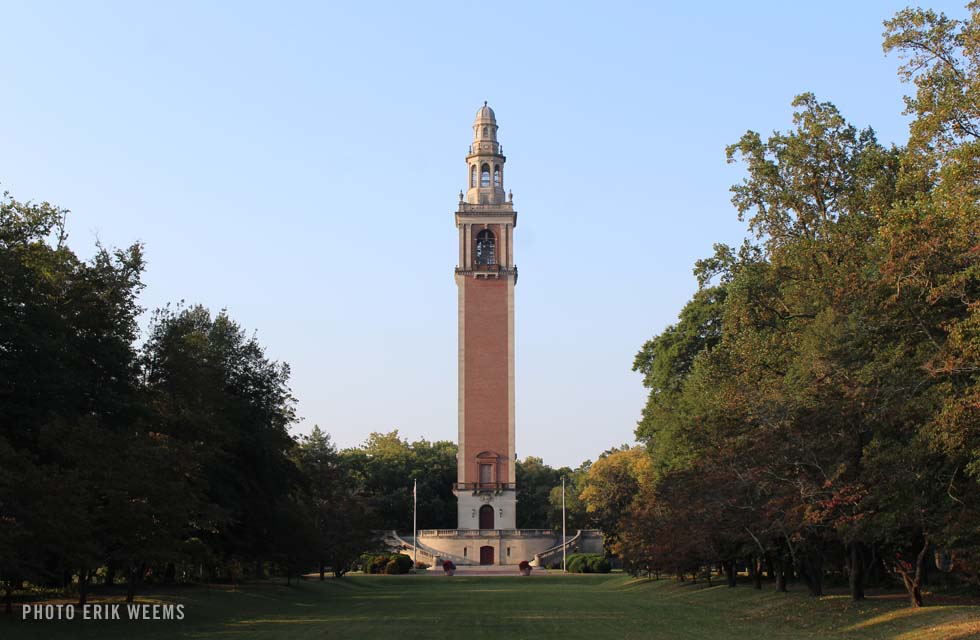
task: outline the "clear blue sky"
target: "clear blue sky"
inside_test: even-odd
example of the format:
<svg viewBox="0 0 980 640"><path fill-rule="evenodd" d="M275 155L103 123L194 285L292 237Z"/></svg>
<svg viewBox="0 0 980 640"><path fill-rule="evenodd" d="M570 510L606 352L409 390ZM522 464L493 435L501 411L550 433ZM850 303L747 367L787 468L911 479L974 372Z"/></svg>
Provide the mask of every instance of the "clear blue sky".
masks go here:
<svg viewBox="0 0 980 640"><path fill-rule="evenodd" d="M19 199L47 200L70 209L71 245L88 257L96 239L118 246L144 241L149 264L142 304L150 308L181 299L227 310L266 346L270 357L290 362L304 433L318 423L343 446L358 444L372 431L398 430L408 438L456 439L456 235L452 214L466 177L465 155L475 111L486 99L495 110L508 163L506 179L520 213L514 248L521 275L516 292L517 452L573 466L609 447L629 442L646 395L631 361L643 342L670 324L696 287L691 265L717 242L737 243L743 235L727 190L743 173L724 161L724 148L749 128L764 132L790 125L792 96L807 90L835 103L853 124L874 126L883 142L902 142L907 130L895 60L881 54L882 22L904 2L510 3L457 1L442 3L0 2L0 185ZM965 13L958 3L932 3L955 17Z"/></svg>

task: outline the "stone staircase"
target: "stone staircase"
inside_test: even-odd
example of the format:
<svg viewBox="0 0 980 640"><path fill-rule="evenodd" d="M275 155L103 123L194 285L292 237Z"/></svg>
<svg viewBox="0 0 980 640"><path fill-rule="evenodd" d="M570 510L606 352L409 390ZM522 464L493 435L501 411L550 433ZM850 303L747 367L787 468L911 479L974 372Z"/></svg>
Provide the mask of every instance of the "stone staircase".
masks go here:
<svg viewBox="0 0 980 640"><path fill-rule="evenodd" d="M564 550L565 554L570 554L578 552L581 543L583 539L583 530L578 530L575 535L565 540L566 541L535 555L531 563L532 566L546 568L556 562L561 562Z"/></svg>
<svg viewBox="0 0 980 640"><path fill-rule="evenodd" d="M470 559L446 553L432 548L419 542L417 546L417 556L419 561L424 562L434 568L440 569L443 561L450 560L458 566L475 565ZM403 538L395 530L386 532L385 541L388 547L402 553L412 556L416 549L411 538Z"/></svg>

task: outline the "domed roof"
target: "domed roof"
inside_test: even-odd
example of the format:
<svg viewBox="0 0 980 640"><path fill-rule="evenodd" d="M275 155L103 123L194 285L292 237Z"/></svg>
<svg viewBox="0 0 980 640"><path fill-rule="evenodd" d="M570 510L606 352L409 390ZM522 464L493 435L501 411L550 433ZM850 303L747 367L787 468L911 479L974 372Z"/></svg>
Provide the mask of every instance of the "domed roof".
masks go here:
<svg viewBox="0 0 980 640"><path fill-rule="evenodd" d="M477 122L483 121L496 122L495 117L494 111L487 105L487 101L485 101L483 106L478 110L476 117Z"/></svg>

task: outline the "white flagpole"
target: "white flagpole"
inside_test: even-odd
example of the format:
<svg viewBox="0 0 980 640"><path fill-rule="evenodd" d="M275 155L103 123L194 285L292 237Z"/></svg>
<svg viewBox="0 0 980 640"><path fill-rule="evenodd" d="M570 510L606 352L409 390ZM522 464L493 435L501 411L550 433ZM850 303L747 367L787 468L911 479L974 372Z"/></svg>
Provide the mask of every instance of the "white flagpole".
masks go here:
<svg viewBox="0 0 980 640"><path fill-rule="evenodd" d="M565 495L565 476L562 474L562 546L563 556L562 569L563 573L566 572L566 556L567 548L565 544L566 542L566 518Z"/></svg>
<svg viewBox="0 0 980 640"><path fill-rule="evenodd" d="M417 540L417 478L414 482L413 491L413 568L417 563L417 551L418 547Z"/></svg>

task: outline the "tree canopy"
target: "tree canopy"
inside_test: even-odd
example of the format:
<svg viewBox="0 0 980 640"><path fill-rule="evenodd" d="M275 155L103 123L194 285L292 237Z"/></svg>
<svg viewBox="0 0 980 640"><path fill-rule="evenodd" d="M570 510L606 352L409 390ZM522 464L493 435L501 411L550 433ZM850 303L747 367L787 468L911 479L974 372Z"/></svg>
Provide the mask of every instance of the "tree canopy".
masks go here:
<svg viewBox="0 0 980 640"><path fill-rule="evenodd" d="M794 571L819 596L827 562L846 563L854 597L861 598L867 572L898 574L918 607L927 557L946 557L939 565L974 580L980 535L978 408L980 221L978 214L980 3L972 3L968 20L956 21L930 11L906 9L887 22L884 49L905 59L899 75L916 89L905 101L913 120L906 146L881 146L871 128L857 129L831 104L804 93L792 101L794 129L764 137L751 130L727 148L728 161L744 165L747 177L732 187L732 203L750 235L741 247L716 246L714 255L696 263L699 288L674 324L645 344L633 362L650 394L636 433L650 457L654 469L618 528L625 531L618 547L634 564L683 572L700 565L750 559L757 570L766 560L778 577Z"/></svg>

